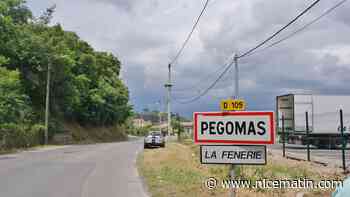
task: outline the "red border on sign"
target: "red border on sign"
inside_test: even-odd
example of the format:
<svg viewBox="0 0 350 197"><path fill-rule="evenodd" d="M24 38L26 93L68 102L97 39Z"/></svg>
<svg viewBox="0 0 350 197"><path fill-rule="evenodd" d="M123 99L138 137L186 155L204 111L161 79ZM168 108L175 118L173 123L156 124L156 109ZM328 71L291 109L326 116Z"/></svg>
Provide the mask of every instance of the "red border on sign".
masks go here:
<svg viewBox="0 0 350 197"><path fill-rule="evenodd" d="M270 112L252 111L240 111L238 112L195 112L194 115L194 142L202 144L205 143L228 144L274 144L275 142L274 113L269 111ZM270 139L269 141L265 141L249 140L250 141L244 140L199 140L198 137L198 130L197 126L198 118L199 115L206 116L229 116L233 115L242 116L249 116L264 115L268 115L270 119L270 125L271 123L270 132Z"/></svg>

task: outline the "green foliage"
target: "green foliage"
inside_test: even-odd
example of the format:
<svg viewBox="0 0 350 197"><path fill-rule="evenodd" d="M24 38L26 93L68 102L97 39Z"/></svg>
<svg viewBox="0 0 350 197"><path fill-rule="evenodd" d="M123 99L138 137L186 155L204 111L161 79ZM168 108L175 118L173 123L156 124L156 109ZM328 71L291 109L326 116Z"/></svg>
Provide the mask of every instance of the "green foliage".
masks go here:
<svg viewBox="0 0 350 197"><path fill-rule="evenodd" d="M32 122L33 118L33 114L32 109L30 106L29 99L24 93L23 87L20 80L20 75L18 71L10 71L5 68L0 67L0 92L3 94L0 94L0 139L3 139L2 145L1 147L9 148L22 147L26 147L38 144L40 143L40 138L42 131L42 127Z"/></svg>
<svg viewBox="0 0 350 197"><path fill-rule="evenodd" d="M19 117L23 118L28 115L31 111L31 109L28 104L28 97L24 93L23 88L20 82L19 73L18 71L10 71L4 68L0 67L0 93L1 91L0 98L0 124L11 123L15 123L19 121Z"/></svg>
<svg viewBox="0 0 350 197"><path fill-rule="evenodd" d="M8 61L9 60L4 57L0 55L0 66L7 63Z"/></svg>
<svg viewBox="0 0 350 197"><path fill-rule="evenodd" d="M119 78L120 68L120 63L118 59L111 54L102 52L95 52L87 43L83 41L74 33L64 31L60 25L50 27L46 25L49 21L54 11L54 7L50 7L37 23L33 23L17 25L13 28L14 36L0 47L0 54L9 59L8 63L2 63L7 67L13 69L18 69L22 74L25 86L25 91L30 97L36 109L43 110L45 99L46 89L45 89L48 67L50 64L52 73L51 90L51 110L55 115L62 114L64 118L76 120L83 124L87 124L108 126L116 124L122 124L131 114L131 106L128 105L129 97L129 93L127 88ZM47 22L39 22L43 20Z"/></svg>
<svg viewBox="0 0 350 197"><path fill-rule="evenodd" d="M38 19L34 19L30 11L24 4L24 0L1 0L0 5L0 56L1 76L0 117L1 123L12 123L23 112L31 114L33 122L42 122L45 106L46 83L48 68L51 67L50 96L50 115L58 120L68 120L77 121L83 125L104 126L122 125L131 114L132 109L129 103L129 93L127 88L119 78L121 63L116 57L109 53L94 51L90 45L78 37L75 33L64 31L60 25L48 26L54 12L55 7L48 8L44 14ZM55 125L50 125L50 128L59 128Z"/></svg>
<svg viewBox="0 0 350 197"><path fill-rule="evenodd" d="M173 129L174 129L179 133L180 133L184 132L184 128L181 124L181 122L179 118L180 117L173 117L171 120L171 124Z"/></svg>
<svg viewBox="0 0 350 197"><path fill-rule="evenodd" d="M152 125L147 125L149 126L146 126L138 128L134 128L132 133L129 133L136 136L145 136L151 131L152 127Z"/></svg>
<svg viewBox="0 0 350 197"><path fill-rule="evenodd" d="M35 125L27 124L17 124L12 123L8 124L5 124L1 125L1 132L3 133L2 138L4 143L1 148L11 149L12 148L27 148L35 145L42 144L43 140L43 136L44 126L39 124L33 124Z"/></svg>
<svg viewBox="0 0 350 197"><path fill-rule="evenodd" d="M181 119L179 115L180 114L176 114L173 118L172 116L171 123L172 127L177 133L177 139L178 141L182 141L184 136L182 136L182 132L183 134L185 130L184 128L185 127L181 125Z"/></svg>
<svg viewBox="0 0 350 197"><path fill-rule="evenodd" d="M56 5L54 5L46 9L46 11L42 14L44 15L40 16L38 22L44 24L44 25L48 25L50 22L53 16L54 11L55 13Z"/></svg>

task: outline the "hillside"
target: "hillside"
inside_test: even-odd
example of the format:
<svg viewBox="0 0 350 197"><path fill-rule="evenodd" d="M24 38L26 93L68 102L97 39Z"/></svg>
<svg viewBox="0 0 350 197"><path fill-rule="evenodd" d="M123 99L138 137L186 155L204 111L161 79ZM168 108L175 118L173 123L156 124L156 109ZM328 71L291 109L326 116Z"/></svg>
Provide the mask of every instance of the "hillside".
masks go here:
<svg viewBox="0 0 350 197"><path fill-rule="evenodd" d="M51 72L50 89L50 120L49 124L50 138L56 133L64 132L64 122L72 122L83 127L95 128L120 126L124 124L133 111L129 103L129 94L128 89L120 78L121 63L118 58L109 53L96 51L86 42L80 39L76 33L64 30L60 24L51 25L50 21L54 13L55 7L48 8L39 18L33 17L32 13L25 5L25 0L1 0L0 6L0 137L3 141L2 147L6 148L29 146L42 143L47 74Z"/></svg>

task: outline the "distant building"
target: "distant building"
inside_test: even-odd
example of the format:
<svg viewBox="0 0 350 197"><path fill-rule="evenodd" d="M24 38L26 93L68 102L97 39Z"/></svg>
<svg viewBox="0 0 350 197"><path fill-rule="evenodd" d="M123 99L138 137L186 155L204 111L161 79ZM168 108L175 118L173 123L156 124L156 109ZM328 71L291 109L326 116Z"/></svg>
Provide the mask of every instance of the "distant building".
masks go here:
<svg viewBox="0 0 350 197"><path fill-rule="evenodd" d="M181 126L183 126L186 133L188 134L192 134L193 130L193 122L181 122Z"/></svg>
<svg viewBox="0 0 350 197"><path fill-rule="evenodd" d="M152 122L150 121L145 121L144 119L140 118L135 118L134 120L133 118L133 123L134 127L139 128L147 126L152 125Z"/></svg>
<svg viewBox="0 0 350 197"><path fill-rule="evenodd" d="M146 112L148 113L144 113L136 114L135 118L139 119L143 119L144 121L148 121L152 122L152 125L159 125L161 121L163 123L166 119L166 114L162 113L163 114L159 114L159 112Z"/></svg>

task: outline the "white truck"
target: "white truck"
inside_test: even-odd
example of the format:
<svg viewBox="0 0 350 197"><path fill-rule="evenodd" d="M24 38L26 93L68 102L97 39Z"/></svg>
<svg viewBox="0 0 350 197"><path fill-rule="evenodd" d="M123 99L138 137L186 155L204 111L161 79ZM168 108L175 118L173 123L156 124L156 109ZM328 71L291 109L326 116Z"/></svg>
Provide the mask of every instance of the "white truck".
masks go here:
<svg viewBox="0 0 350 197"><path fill-rule="evenodd" d="M340 125L340 110L343 110L343 127L345 136L348 137L350 130L350 96L324 95L300 94L286 94L288 95L277 96L276 101L276 127L281 137L282 135L282 114L284 118L285 139L288 140L287 143L294 144L306 144L306 116L305 112L307 111L308 113L309 135L310 143L318 147L334 147L341 144L342 141Z"/></svg>

